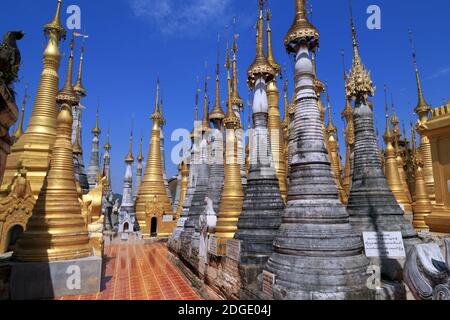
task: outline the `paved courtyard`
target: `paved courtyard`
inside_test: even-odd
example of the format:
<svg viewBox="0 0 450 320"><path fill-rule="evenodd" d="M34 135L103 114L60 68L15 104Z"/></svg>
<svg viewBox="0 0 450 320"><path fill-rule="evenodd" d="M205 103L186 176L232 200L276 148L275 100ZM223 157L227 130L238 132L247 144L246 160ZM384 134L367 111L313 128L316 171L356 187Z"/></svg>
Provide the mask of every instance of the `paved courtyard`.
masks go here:
<svg viewBox="0 0 450 320"><path fill-rule="evenodd" d="M191 286L191 285L183 276L167 259L167 247L165 243L145 244L138 244L114 243L105 246L105 260L106 266L105 275L102 281L102 288L101 293L74 297L66 297L60 299L62 300L199 300L200 297Z"/></svg>

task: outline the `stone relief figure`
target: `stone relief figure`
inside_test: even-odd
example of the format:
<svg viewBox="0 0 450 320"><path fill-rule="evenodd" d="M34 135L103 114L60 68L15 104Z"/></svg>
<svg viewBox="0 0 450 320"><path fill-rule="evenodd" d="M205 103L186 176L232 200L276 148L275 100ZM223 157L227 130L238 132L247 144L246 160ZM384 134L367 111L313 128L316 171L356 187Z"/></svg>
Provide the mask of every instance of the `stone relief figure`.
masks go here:
<svg viewBox="0 0 450 320"><path fill-rule="evenodd" d="M10 31L12 32L7 32L4 36L2 44L0 46L0 78L6 85L10 91L13 97L15 96L12 86L15 81L17 81L21 60L21 55L19 49L17 45L17 40L21 40L24 36L24 32L20 31Z"/></svg>
<svg viewBox="0 0 450 320"><path fill-rule="evenodd" d="M404 278L406 283L417 300L450 300L450 237L444 240L445 253L443 255L438 244L434 243L416 245L410 250L405 264L404 273Z"/></svg>
<svg viewBox="0 0 450 320"><path fill-rule="evenodd" d="M214 232L217 222L217 217L215 212L213 208L213 201L207 197L205 200L206 205L205 209L199 218L200 234L199 252L199 256L204 258L207 260L208 245L209 239L209 234Z"/></svg>

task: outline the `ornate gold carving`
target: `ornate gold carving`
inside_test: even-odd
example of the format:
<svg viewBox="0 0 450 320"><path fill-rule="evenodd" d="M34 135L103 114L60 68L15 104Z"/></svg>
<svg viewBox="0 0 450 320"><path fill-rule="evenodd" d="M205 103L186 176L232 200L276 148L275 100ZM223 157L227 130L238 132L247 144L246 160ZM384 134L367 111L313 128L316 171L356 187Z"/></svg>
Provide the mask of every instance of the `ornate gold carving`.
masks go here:
<svg viewBox="0 0 450 320"><path fill-rule="evenodd" d="M7 237L10 229L16 225L20 226L25 230L28 221L32 213L33 208L36 202L33 196L30 183L27 178L27 170L22 166L15 179L13 187L9 195L4 199L0 201L0 253L4 253L7 249Z"/></svg>

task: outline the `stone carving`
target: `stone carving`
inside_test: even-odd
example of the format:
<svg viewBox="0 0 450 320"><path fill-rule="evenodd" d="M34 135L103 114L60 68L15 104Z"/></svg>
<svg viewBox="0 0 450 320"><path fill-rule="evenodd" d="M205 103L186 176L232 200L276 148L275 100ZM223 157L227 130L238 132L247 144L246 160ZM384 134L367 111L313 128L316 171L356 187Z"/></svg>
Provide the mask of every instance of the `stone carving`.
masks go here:
<svg viewBox="0 0 450 320"><path fill-rule="evenodd" d="M442 253L438 244L434 243L415 245L409 252L404 269L404 277L405 281L415 298L419 300L450 300L450 238L444 239L445 249L445 258Z"/></svg>
<svg viewBox="0 0 450 320"><path fill-rule="evenodd" d="M0 46L0 78L6 85L10 90L12 95L14 96L14 93L12 89L12 85L17 79L19 71L21 60L21 55L17 45L17 40L21 40L25 34L21 31L12 31L6 33L3 39L3 42Z"/></svg>

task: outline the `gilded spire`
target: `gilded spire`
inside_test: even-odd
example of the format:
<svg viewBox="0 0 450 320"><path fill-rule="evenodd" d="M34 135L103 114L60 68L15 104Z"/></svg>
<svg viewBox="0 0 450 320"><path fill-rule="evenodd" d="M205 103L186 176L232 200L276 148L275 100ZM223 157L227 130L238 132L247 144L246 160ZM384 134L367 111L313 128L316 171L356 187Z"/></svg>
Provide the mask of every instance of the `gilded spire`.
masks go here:
<svg viewBox="0 0 450 320"><path fill-rule="evenodd" d="M232 96L232 82L229 68L229 64L228 67L228 75L227 79L228 89L228 95L227 112L225 117L223 120L223 125L228 129L235 129L239 128L240 124L240 120L239 119L236 115L233 109Z"/></svg>
<svg viewBox="0 0 450 320"><path fill-rule="evenodd" d="M110 128L108 128L108 130L106 140L104 147L104 150L108 152L110 151L112 147L111 148L110 141Z"/></svg>
<svg viewBox="0 0 450 320"><path fill-rule="evenodd" d="M80 57L78 73L77 81L73 87L74 91L81 97L86 97L87 93L82 83L82 75L83 69L84 53L85 49L84 42L82 45Z"/></svg>
<svg viewBox="0 0 450 320"><path fill-rule="evenodd" d="M198 82L198 76L197 78L197 86L195 100L195 109L194 122L194 126L191 133L191 138L195 138L198 134L199 133L198 130L197 125L199 121L199 92L201 92Z"/></svg>
<svg viewBox="0 0 450 320"><path fill-rule="evenodd" d="M278 75L281 71L281 67L276 61L273 53L272 40L272 32L270 24L271 19L272 15L270 9L266 10L267 30L267 59L269 63L276 72Z"/></svg>
<svg viewBox="0 0 450 320"><path fill-rule="evenodd" d="M244 107L243 101L240 96L238 90L237 60L237 56L238 48L237 43L238 33L237 35L234 31L232 49L233 54L232 65L232 104L237 107L242 108ZM236 24L236 19L234 19L234 27Z"/></svg>
<svg viewBox="0 0 450 320"><path fill-rule="evenodd" d="M101 130L99 126L99 107L97 107L96 116L96 121L95 126L92 130L92 133L97 136L101 134Z"/></svg>
<svg viewBox="0 0 450 320"><path fill-rule="evenodd" d="M359 50L359 46L357 38L357 34L356 29L353 18L352 10L350 7L350 20L352 35L352 39L354 55L353 60L352 67L350 73L346 77L346 95L348 99L355 99L361 96L367 100L368 96L373 96L375 92L375 88L371 79L371 75L362 62L360 57Z"/></svg>
<svg viewBox="0 0 450 320"><path fill-rule="evenodd" d="M314 50L318 46L319 40L319 32L310 22L307 17L307 11L305 7L305 0L296 0L296 12L293 24L292 25L285 37L284 42L287 51L293 53L297 53L296 46L300 43L305 41L308 45L310 50Z"/></svg>
<svg viewBox="0 0 450 320"><path fill-rule="evenodd" d="M66 81L61 91L57 94L56 101L59 103L66 103L71 106L74 106L80 103L80 98L73 88L72 82L73 68L73 51L75 43L74 42L74 37L73 35L70 44L70 52L67 73Z"/></svg>
<svg viewBox="0 0 450 320"><path fill-rule="evenodd" d="M125 158L125 162L128 163L133 163L134 161L132 146L133 146L133 130L131 130L129 146L129 151Z"/></svg>
<svg viewBox="0 0 450 320"><path fill-rule="evenodd" d="M66 30L62 27L61 23L60 14L62 4L62 0L58 0L55 16L51 22L45 25L44 30L45 34L48 35L52 36L53 35L57 37L59 42L60 38L65 38L66 34Z"/></svg>
<svg viewBox="0 0 450 320"><path fill-rule="evenodd" d="M417 88L418 92L418 103L415 109L416 115L417 113L419 117L422 122L423 122L428 119L428 115L431 110L431 108L427 103L425 100L423 93L418 65L417 62L417 58L416 51L413 39L413 35L412 30L409 30L409 38L411 46L412 52L413 62L415 70Z"/></svg>
<svg viewBox="0 0 450 320"><path fill-rule="evenodd" d="M143 151L143 139L141 134L140 143L140 150L137 158L138 162L142 162L144 160Z"/></svg>
<svg viewBox="0 0 450 320"><path fill-rule="evenodd" d="M204 94L204 103L203 112L202 127L202 131L205 132L211 129L209 118L209 114L208 97L208 83L209 77L206 70L205 71L205 75ZM205 70L206 68L206 62L205 64Z"/></svg>
<svg viewBox="0 0 450 320"><path fill-rule="evenodd" d="M327 90L327 100L328 120L327 131L329 136L333 135L334 137L335 133L336 135L337 129L333 122L331 108L331 104L328 89Z"/></svg>
<svg viewBox="0 0 450 320"><path fill-rule="evenodd" d="M160 108L160 80L158 75L157 79L156 88L156 95L155 108L154 112L151 116L151 119L155 121L154 124L154 126L157 121L158 123L158 127L160 127L163 125L164 121Z"/></svg>
<svg viewBox="0 0 450 320"><path fill-rule="evenodd" d="M217 122L217 123L222 121L225 116L225 114L221 106L220 95L220 41L220 37L218 36L217 58L216 71L216 77L215 98L215 102L214 107L210 114L209 119L210 121Z"/></svg>
<svg viewBox="0 0 450 320"><path fill-rule="evenodd" d="M24 119L25 109L26 104L29 97L27 94L28 90L28 85L25 89L25 92L22 104L21 112L18 126L14 133L12 137L13 137L14 143L17 142L24 133L23 126Z"/></svg>
<svg viewBox="0 0 450 320"><path fill-rule="evenodd" d="M258 78L263 77L267 83L268 82L274 79L276 75L276 71L269 62L264 53L264 30L263 7L263 3L264 2L260 1L259 12L259 17L257 22L256 45L256 55L254 61L249 68L247 73L248 75L248 83L250 88L254 87Z"/></svg>

